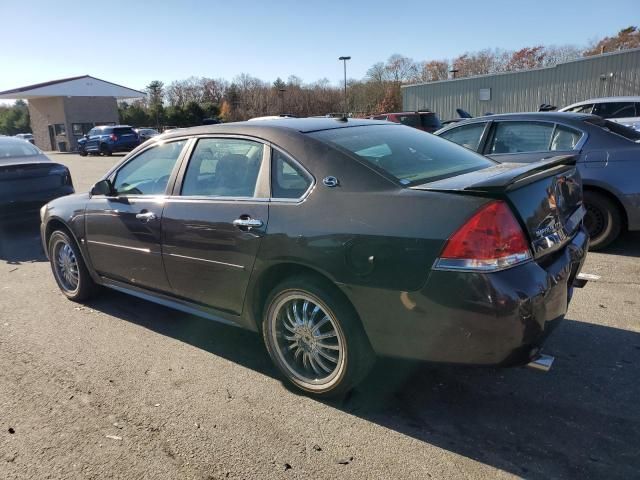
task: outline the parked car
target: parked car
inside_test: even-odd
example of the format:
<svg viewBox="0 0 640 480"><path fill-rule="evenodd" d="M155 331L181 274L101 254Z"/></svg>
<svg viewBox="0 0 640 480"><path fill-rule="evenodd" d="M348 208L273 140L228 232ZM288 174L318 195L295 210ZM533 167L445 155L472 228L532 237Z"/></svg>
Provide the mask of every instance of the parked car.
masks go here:
<svg viewBox="0 0 640 480"><path fill-rule="evenodd" d="M300 389L322 396L342 394L365 376L376 355L461 364L520 365L535 358L544 339L564 316L589 243L582 222L582 188L573 157L567 156L528 165L503 165L437 137L401 125L356 119L305 118L233 123L184 129L157 137L136 149L85 193L52 201L42 213L41 237L61 292L72 300L83 301L101 285L197 315L261 332L270 355L285 378Z"/></svg>
<svg viewBox="0 0 640 480"><path fill-rule="evenodd" d="M559 111L577 113L594 114L640 131L640 96L633 96L629 97L608 97L591 99L576 103L563 108Z"/></svg>
<svg viewBox="0 0 640 480"><path fill-rule="evenodd" d="M149 139L161 134L158 131L152 128L136 128L138 129L134 129L134 130L138 135L141 144Z"/></svg>
<svg viewBox="0 0 640 480"><path fill-rule="evenodd" d="M398 123L432 133L441 128L442 125L438 117L434 112L426 111L419 111L415 112L409 112L389 113L374 115L367 118L378 120L383 120Z"/></svg>
<svg viewBox="0 0 640 480"><path fill-rule="evenodd" d="M90 153L110 156L115 152L128 152L132 150L140 144L140 138L130 125L116 125L114 126L101 126L92 128L86 135L78 140L78 152L81 156L85 156Z"/></svg>
<svg viewBox="0 0 640 480"><path fill-rule="evenodd" d="M585 223L591 239L591 249L596 250L604 248L616 239L623 229L640 230L640 132L593 115L551 112L495 115L471 119L440 130L435 134L502 162L535 162L548 157L560 154L576 154L578 168L584 183L584 200L587 211Z"/></svg>
<svg viewBox="0 0 640 480"><path fill-rule="evenodd" d="M0 220L16 220L29 219L33 216L37 219L37 213L40 208L49 201L55 198L74 193L70 172L66 166L51 161L43 152L33 145L21 139L10 137L0 137Z"/></svg>
<svg viewBox="0 0 640 480"><path fill-rule="evenodd" d="M20 139L25 140L33 144L35 144L33 134L29 133L23 133L21 134L16 134L15 137Z"/></svg>

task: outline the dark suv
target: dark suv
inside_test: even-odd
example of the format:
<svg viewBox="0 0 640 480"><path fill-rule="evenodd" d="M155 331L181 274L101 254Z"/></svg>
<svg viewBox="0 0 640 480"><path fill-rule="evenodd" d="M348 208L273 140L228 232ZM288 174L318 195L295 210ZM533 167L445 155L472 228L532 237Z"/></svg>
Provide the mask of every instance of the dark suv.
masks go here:
<svg viewBox="0 0 640 480"><path fill-rule="evenodd" d="M417 112L409 112L389 113L370 116L369 118L376 120L384 120L402 124L425 131L432 133L441 128L442 125L438 117L434 112L426 111L419 111Z"/></svg>
<svg viewBox="0 0 640 480"><path fill-rule="evenodd" d="M140 144L139 135L135 132L131 126L123 125L116 125L114 126L105 126L95 127L88 132L85 136L78 140L78 151L81 156L85 156L90 153L110 155L114 152L127 152L132 150Z"/></svg>

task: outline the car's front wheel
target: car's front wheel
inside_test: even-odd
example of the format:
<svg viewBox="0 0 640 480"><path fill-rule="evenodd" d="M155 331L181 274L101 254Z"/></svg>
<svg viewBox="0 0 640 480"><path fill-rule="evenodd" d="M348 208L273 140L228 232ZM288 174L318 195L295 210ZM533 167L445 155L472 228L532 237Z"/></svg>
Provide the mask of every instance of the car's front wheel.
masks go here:
<svg viewBox="0 0 640 480"><path fill-rule="evenodd" d="M78 152L80 156L85 157L87 156L87 154L86 150L82 149L79 149Z"/></svg>
<svg viewBox="0 0 640 480"><path fill-rule="evenodd" d="M48 245L49 258L54 277L60 289L65 296L74 301L82 301L88 298L94 293L96 286L87 269L82 257L74 240L65 232L60 230L56 230L51 234Z"/></svg>
<svg viewBox="0 0 640 480"><path fill-rule="evenodd" d="M309 277L295 277L281 283L269 294L264 312L263 327L264 340L271 358L287 380L297 387L316 396L330 397L343 395L365 377L373 364L375 357L364 331L353 308L333 286Z"/></svg>
<svg viewBox="0 0 640 480"><path fill-rule="evenodd" d="M584 191L584 202L586 209L586 213L584 222L590 238L590 249L595 251L605 248L617 238L622 228L622 219L620 211L616 205L606 196L596 192L590 191Z"/></svg>

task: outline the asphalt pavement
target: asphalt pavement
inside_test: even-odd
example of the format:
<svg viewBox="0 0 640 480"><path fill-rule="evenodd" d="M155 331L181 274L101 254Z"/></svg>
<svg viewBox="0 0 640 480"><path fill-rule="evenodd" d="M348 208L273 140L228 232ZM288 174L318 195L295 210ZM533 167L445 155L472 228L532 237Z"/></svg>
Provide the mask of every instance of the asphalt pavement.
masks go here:
<svg viewBox="0 0 640 480"><path fill-rule="evenodd" d="M566 319L546 343L545 352L557 357L552 370L545 374L522 368L504 369L422 365L388 360L381 360L365 383L344 399L330 402L315 400L287 389L273 367L258 335L191 316L109 290L82 306L67 300L59 293L41 248L37 226L0 226L0 478L192 478L196 479L287 478L437 479L460 478L638 478L640 474L640 391L638 371L640 364L640 234L626 234L605 253L590 253L583 271L602 276L576 292ZM70 167L77 191L84 191L121 157L85 157L61 153L53 158Z"/></svg>

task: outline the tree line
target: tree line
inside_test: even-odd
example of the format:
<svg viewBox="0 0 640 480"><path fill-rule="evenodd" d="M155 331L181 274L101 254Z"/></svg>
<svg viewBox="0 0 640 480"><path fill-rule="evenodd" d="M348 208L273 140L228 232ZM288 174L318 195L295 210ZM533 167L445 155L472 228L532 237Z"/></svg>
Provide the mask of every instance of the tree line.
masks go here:
<svg viewBox="0 0 640 480"><path fill-rule="evenodd" d="M286 114L301 116L321 115L345 111L343 85L335 85L325 78L312 83L304 83L301 78L291 74L286 80L278 78L273 82L266 82L243 72L231 81L222 78L192 77L166 84L155 79L146 88L147 98L131 102L120 102L119 107L120 123L138 126L166 126L185 127L202 124L207 119L226 122L242 120L259 116ZM640 47L640 29L632 25L620 31L614 36L592 41L588 46L581 48L569 45L557 46L537 45L514 50L486 49L474 52L466 52L452 59L435 59L419 61L397 54L371 66L363 79L348 79L348 113L357 116L401 110L401 85L428 82L551 66L582 57ZM11 107L0 107L0 133L7 134L30 131L26 106L21 100Z"/></svg>

